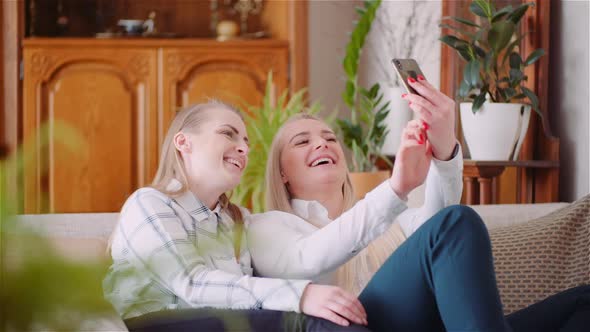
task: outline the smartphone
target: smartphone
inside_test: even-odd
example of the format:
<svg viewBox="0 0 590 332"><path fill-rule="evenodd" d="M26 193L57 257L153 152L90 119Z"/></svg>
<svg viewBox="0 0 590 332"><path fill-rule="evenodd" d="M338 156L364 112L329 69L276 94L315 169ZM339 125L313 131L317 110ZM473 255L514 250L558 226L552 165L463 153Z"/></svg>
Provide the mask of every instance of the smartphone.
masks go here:
<svg viewBox="0 0 590 332"><path fill-rule="evenodd" d="M414 59L392 59L392 63L395 70L400 78L401 81L407 91L413 94L419 94L408 84L407 79L411 77L417 80L418 75L424 76L417 63Z"/></svg>

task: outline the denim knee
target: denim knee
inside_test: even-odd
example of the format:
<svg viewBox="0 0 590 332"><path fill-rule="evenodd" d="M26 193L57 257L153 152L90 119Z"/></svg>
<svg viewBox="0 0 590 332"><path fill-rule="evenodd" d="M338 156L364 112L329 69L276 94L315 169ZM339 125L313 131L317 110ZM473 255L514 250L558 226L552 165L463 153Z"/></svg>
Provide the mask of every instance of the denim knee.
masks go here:
<svg viewBox="0 0 590 332"><path fill-rule="evenodd" d="M489 239L487 228L478 213L470 207L465 205L453 205L443 209L439 213L441 216L439 226L441 229L451 233L459 235L464 234L468 234L471 236L482 236Z"/></svg>

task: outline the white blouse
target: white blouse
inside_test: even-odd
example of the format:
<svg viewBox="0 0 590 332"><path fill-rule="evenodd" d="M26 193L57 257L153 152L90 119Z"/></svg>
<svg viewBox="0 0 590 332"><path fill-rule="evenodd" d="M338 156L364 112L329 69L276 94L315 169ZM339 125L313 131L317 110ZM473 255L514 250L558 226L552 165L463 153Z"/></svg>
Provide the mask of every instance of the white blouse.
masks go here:
<svg viewBox="0 0 590 332"><path fill-rule="evenodd" d="M388 180L370 192L350 209L334 220L329 219L327 209L316 201L292 200L291 204L295 214L278 211L272 211L248 216L247 240L256 276L279 278L310 279L318 283L332 283L333 279L331 272L350 259L390 227L396 219L399 223L407 238L425 222L444 207L459 203L462 191L463 156L460 150L449 162L433 159L426 181L425 201L422 207L415 209L408 209L405 201L399 198L392 189Z"/></svg>

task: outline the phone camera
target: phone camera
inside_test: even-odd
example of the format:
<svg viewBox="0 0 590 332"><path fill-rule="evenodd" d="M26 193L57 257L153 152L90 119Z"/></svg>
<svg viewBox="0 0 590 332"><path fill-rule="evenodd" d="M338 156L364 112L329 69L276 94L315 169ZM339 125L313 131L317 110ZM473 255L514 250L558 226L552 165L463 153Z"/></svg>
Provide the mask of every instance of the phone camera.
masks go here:
<svg viewBox="0 0 590 332"><path fill-rule="evenodd" d="M399 60L395 60L395 63L398 67L399 68L401 69L401 62Z"/></svg>

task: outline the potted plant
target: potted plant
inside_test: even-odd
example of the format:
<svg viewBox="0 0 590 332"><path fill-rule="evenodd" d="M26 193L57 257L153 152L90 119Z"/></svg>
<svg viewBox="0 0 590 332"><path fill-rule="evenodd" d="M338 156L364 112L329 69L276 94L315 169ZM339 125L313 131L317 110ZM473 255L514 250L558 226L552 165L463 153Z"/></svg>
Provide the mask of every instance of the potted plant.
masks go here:
<svg viewBox="0 0 590 332"><path fill-rule="evenodd" d="M527 88L524 84L527 80L524 68L535 63L544 54L544 50L538 48L525 58L520 55L519 45L525 34L520 33L518 26L525 13L535 3L525 3L515 8L510 5L497 10L491 1L483 0L474 0L470 5L469 9L477 21L458 17L447 17L442 20L451 20L461 25L440 24L440 26L454 31L457 34L441 36L440 41L457 51L461 58L467 62L465 66L458 94L460 101L460 115L465 139L473 159L484 160L507 160L516 159L528 127L531 108L540 115L538 99L534 92ZM524 103L527 98L530 103Z"/></svg>
<svg viewBox="0 0 590 332"><path fill-rule="evenodd" d="M346 76L346 87L342 96L345 103L350 110L350 119L337 119L336 122L344 145L350 149L352 162L349 163L351 179L357 198L363 198L365 193L389 177L389 171L376 172L375 162L377 158L382 157L381 149L388 131L384 121L389 112L389 102L384 102L382 93L378 83L367 89L358 85L358 67L362 49L366 37L369 32L377 10L381 4L381 0L365 0L363 8L357 8L359 18L351 34L346 49L343 65Z"/></svg>
<svg viewBox="0 0 590 332"><path fill-rule="evenodd" d="M317 114L321 109L320 103L315 103L306 108L306 89L302 89L289 96L289 90L284 90L275 102L272 72L269 71L262 105L248 106L249 112L244 112L251 150L255 153L250 153L248 165L243 174L242 180L239 185L234 191L231 198L234 203L248 207L254 213L263 212L265 207L265 173L267 158L273 138L280 127L292 116L305 110L308 114Z"/></svg>

